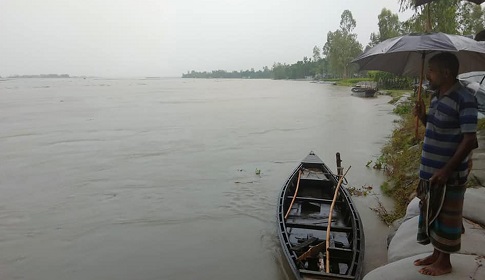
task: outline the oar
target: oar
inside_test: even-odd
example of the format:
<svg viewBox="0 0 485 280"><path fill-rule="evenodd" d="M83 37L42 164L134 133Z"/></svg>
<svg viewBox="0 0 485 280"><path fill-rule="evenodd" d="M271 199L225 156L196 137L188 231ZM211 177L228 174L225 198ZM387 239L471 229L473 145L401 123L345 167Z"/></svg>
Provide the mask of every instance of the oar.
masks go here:
<svg viewBox="0 0 485 280"><path fill-rule="evenodd" d="M329 214L327 227L326 238L325 245L326 243L326 264L325 269L326 267L326 274L330 272L329 268L330 268L329 262L330 264L329 253L329 249L330 233L332 217L332 212L335 205L338 194L338 191L342 183L345 176L349 170L350 170L351 166L349 166L345 173L341 176L335 189L334 197L333 198L330 209Z"/></svg>
<svg viewBox="0 0 485 280"><path fill-rule="evenodd" d="M302 171L300 169L299 171L297 183L296 189L293 197L289 207L286 214L285 215L284 219L286 220L288 215L289 215L290 212L293 204L297 195L298 190L300 181L300 179Z"/></svg>
<svg viewBox="0 0 485 280"><path fill-rule="evenodd" d="M312 247L311 247L305 252L296 259L299 261L300 261L304 260L309 257L323 250L325 246L325 241L324 241L320 243Z"/></svg>

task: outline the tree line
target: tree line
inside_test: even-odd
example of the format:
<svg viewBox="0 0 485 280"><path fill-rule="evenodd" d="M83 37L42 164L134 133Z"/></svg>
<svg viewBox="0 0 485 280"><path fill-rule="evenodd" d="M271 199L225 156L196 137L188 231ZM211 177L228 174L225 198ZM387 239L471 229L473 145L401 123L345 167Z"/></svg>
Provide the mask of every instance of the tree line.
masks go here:
<svg viewBox="0 0 485 280"><path fill-rule="evenodd" d="M245 70L228 72L224 70L216 70L208 72L207 71L201 72L191 71L186 73L182 75L182 78L232 78L245 79L243 78L252 79L269 79L273 78L273 72L266 66L261 70L255 71L253 67L251 70Z"/></svg>
<svg viewBox="0 0 485 280"><path fill-rule="evenodd" d="M207 72L192 72L183 75L184 78L259 78L286 79L302 79L310 77L317 79L328 78L345 78L364 75L358 71L357 66L349 63L365 50L387 39L410 33L437 32L473 36L483 30L485 22L484 10L481 6L466 1L462 2L458 0L445 0L435 1L429 4L415 8L414 6L415 0L399 0L401 11L413 9L414 13L408 20L400 21L398 15L383 7L378 17L378 32L370 34L369 42L365 47L357 41L357 34L353 32L357 24L350 10L343 11L338 30L327 32L326 43L321 47L313 46L313 55L293 64L274 63L271 69L265 67L263 71L254 71L254 69L236 72L226 72L222 70ZM408 78L397 77L389 73L374 71L364 74L373 78L380 83L380 86L401 88L411 85L412 80Z"/></svg>
<svg viewBox="0 0 485 280"><path fill-rule="evenodd" d="M15 75L7 76L7 78L70 78L70 75L68 74L40 74L38 75Z"/></svg>

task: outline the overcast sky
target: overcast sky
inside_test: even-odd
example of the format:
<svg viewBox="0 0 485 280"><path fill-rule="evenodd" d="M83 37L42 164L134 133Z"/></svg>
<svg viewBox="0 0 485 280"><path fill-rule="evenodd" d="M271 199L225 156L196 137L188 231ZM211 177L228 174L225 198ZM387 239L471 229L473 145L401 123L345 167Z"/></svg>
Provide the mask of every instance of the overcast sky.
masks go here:
<svg viewBox="0 0 485 280"><path fill-rule="evenodd" d="M409 18L411 12L399 13L398 0L174 0L0 0L0 75L64 73L74 76L137 77L151 76L178 77L190 70L200 71L261 69L265 66L271 67L276 62L292 64L306 56L311 58L314 45L321 49L326 41L327 32L338 30L342 12L346 9L350 10L357 24L354 32L358 34L358 39L363 46L367 45L371 32L377 32L377 16L384 7L399 15L400 21Z"/></svg>

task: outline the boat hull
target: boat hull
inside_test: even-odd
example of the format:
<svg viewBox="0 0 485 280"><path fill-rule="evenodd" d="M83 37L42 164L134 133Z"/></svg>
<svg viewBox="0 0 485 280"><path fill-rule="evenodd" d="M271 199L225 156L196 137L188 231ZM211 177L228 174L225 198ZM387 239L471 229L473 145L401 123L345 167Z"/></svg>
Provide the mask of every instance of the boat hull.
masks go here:
<svg viewBox="0 0 485 280"><path fill-rule="evenodd" d="M366 88L352 88L351 90L353 95L355 96L362 97L375 97L377 92L376 89Z"/></svg>
<svg viewBox="0 0 485 280"><path fill-rule="evenodd" d="M330 261L329 272L326 272L326 266L325 261L327 256L326 243L328 220L333 197L338 181L337 176L330 171L320 158L311 152L293 171L283 186L279 195L277 212L278 230L279 239L286 259L296 279L362 279L362 273L365 243L362 222L347 190L343 187L339 188L332 214L328 252Z"/></svg>

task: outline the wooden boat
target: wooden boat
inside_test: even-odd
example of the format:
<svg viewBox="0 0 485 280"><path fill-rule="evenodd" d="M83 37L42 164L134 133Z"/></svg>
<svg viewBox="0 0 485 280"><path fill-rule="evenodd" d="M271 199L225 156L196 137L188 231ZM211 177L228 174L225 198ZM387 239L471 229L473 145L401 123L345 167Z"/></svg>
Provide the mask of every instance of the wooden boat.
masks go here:
<svg viewBox="0 0 485 280"><path fill-rule="evenodd" d="M375 96L377 92L377 84L373 82L360 82L353 87L351 88L352 94L352 95L360 97L375 97Z"/></svg>
<svg viewBox="0 0 485 280"><path fill-rule="evenodd" d="M330 170L317 155L311 152L291 174L285 183L279 195L277 210L278 232L283 252L293 273L297 279L359 279L363 277L362 273L365 243L363 227L360 217L348 191L343 187L337 188L340 176L334 174ZM331 219L331 224L327 235L329 215ZM337 153L337 166L339 166L340 159ZM330 212L332 204L336 207ZM336 188L338 190L333 203Z"/></svg>
<svg viewBox="0 0 485 280"><path fill-rule="evenodd" d="M363 97L375 97L377 90L374 88L357 87L353 87L351 90L354 96Z"/></svg>

